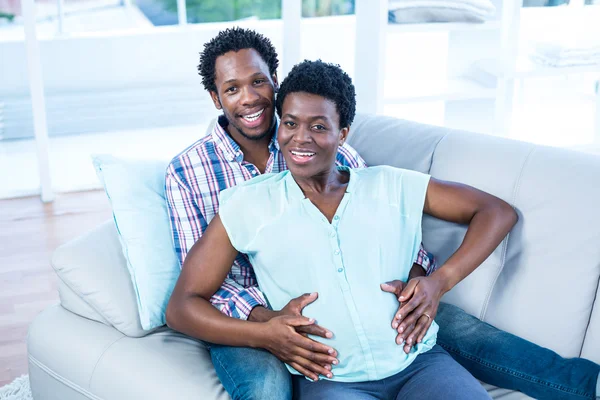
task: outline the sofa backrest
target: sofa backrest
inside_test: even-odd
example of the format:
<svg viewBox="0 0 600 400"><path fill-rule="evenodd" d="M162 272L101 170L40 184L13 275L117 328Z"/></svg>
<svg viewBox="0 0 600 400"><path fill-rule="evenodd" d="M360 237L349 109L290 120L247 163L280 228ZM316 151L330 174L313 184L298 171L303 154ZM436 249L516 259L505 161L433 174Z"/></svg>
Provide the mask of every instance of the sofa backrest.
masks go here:
<svg viewBox="0 0 600 400"><path fill-rule="evenodd" d="M438 179L461 182L491 193L513 205L519 213L519 222L505 240L479 268L445 296L444 301L454 304L493 325L556 351L566 357L582 356L600 363L600 308L598 292L600 273L600 157L568 150L552 148L490 136L423 125L391 118L359 115L350 132L349 142L364 158L369 165L386 164L428 173ZM424 245L442 263L454 252L463 239L466 227L424 217Z"/></svg>

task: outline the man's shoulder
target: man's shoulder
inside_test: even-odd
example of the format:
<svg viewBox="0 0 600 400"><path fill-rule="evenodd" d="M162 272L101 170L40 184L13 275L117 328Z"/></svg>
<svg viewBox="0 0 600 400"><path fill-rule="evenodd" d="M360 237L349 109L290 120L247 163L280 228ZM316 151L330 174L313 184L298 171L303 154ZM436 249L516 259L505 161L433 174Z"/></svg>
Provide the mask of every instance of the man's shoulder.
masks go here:
<svg viewBox="0 0 600 400"><path fill-rule="evenodd" d="M344 145L338 147L336 159L336 164L343 166L347 166L351 168L361 168L366 166L366 164L362 158L354 148L347 143L342 144Z"/></svg>
<svg viewBox="0 0 600 400"><path fill-rule="evenodd" d="M211 134L207 134L183 150L174 157L171 160L167 168L167 175L182 176L185 169L193 169L208 162L213 162L218 160L214 139Z"/></svg>
<svg viewBox="0 0 600 400"><path fill-rule="evenodd" d="M230 190L244 192L248 194L252 193L255 194L267 193L274 189L278 188L283 183L286 175L290 172L286 170L279 173L269 173L258 176L246 181L242 182L235 186L225 190Z"/></svg>

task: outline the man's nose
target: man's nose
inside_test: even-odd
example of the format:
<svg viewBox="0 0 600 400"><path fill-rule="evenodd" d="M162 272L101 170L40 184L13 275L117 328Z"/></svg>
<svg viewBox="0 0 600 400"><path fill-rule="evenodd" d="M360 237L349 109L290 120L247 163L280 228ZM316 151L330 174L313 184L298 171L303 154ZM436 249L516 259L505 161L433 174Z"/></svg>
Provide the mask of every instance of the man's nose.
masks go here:
<svg viewBox="0 0 600 400"><path fill-rule="evenodd" d="M260 100L260 96L254 88L250 86L248 86L243 90L242 95L242 103L245 105L253 105L259 98Z"/></svg>

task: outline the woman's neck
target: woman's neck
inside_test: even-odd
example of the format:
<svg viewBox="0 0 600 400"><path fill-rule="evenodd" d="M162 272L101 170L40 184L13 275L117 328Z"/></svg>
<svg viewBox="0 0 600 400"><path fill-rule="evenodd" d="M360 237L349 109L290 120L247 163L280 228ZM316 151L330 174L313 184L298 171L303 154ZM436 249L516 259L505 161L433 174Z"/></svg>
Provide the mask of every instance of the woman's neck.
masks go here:
<svg viewBox="0 0 600 400"><path fill-rule="evenodd" d="M306 196L308 193L325 194L334 191L347 184L349 180L349 175L341 171L334 165L331 170L326 171L308 178L294 177L298 185Z"/></svg>

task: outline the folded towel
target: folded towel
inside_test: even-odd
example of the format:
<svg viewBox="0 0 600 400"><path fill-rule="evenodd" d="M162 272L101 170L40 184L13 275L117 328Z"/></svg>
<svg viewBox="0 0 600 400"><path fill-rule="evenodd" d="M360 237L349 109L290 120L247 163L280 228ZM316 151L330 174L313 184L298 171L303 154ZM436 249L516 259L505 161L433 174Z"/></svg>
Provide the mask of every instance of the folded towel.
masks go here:
<svg viewBox="0 0 600 400"><path fill-rule="evenodd" d="M419 8L409 9L398 9L389 12L389 22L401 24L429 23L446 22L482 23L486 21L486 16L478 12L469 11L462 9L440 8L431 7L424 9Z"/></svg>
<svg viewBox="0 0 600 400"><path fill-rule="evenodd" d="M420 8L437 7L459 9L463 8L480 10L482 13L491 14L495 13L496 9L490 0L393 0L388 2L388 9L393 10L407 8Z"/></svg>
<svg viewBox="0 0 600 400"><path fill-rule="evenodd" d="M596 65L600 67L600 53L593 56L587 58L569 59L552 59L544 57L538 54L531 54L530 57L532 60L538 64L559 68L581 66L587 66Z"/></svg>
<svg viewBox="0 0 600 400"><path fill-rule="evenodd" d="M534 61L545 65L559 67L600 64L600 29L582 24L575 26L571 24L571 29L562 30L563 33L560 37L550 38L546 41L539 41L532 44L533 51L530 55Z"/></svg>
<svg viewBox="0 0 600 400"><path fill-rule="evenodd" d="M495 12L495 8L489 0L405 0L401 1L391 1L389 4L389 22L406 24L413 23L444 22L461 22L482 23L489 19Z"/></svg>

